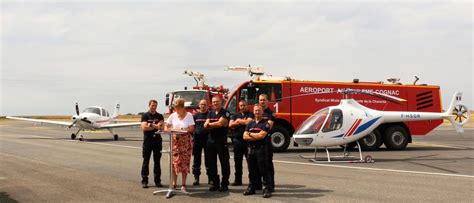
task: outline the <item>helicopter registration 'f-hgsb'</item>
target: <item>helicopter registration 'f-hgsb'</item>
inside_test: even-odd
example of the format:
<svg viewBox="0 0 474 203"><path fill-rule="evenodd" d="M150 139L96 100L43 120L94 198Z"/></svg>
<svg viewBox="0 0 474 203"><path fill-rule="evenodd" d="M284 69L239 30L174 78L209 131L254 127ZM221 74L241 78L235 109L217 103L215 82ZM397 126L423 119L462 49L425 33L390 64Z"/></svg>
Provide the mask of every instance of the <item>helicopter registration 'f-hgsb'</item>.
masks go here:
<svg viewBox="0 0 474 203"><path fill-rule="evenodd" d="M360 104L356 101L352 99L348 99L348 94L368 94L373 96L380 97L393 102L402 102L406 100L392 96L374 92L368 92L359 90L345 89L337 92L344 94L344 99L342 99L339 105L325 108L320 110L304 121L294 135L294 139L298 144L317 148L321 147L325 148L333 146L345 145L358 140L370 134L381 124L386 123L413 121L448 119L452 124L457 132L462 133L463 127L468 121L470 117L470 112L466 106L461 103L462 93L456 91L449 108L446 112L442 113L420 112L384 111L380 111L368 108ZM328 151L328 162L330 160ZM360 146L358 146L360 154ZM395 140L398 137L394 136Z"/></svg>

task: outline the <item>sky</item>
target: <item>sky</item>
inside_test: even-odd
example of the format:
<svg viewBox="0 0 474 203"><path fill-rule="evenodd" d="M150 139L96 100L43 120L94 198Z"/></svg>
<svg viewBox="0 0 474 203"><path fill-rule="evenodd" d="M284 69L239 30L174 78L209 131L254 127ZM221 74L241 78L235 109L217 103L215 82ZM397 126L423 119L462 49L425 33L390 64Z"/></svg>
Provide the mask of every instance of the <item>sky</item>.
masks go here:
<svg viewBox="0 0 474 203"><path fill-rule="evenodd" d="M415 75L421 78L419 82L441 86L444 108L448 105L454 92L458 90L464 93L464 101L470 108L474 108L473 37L473 3L469 1L251 1L136 1L128 0L14 1L4 0L1 4L1 32L0 116L11 115L74 115L74 105L77 101L81 109L95 104L112 110L116 102L120 101L122 114L147 111L147 100L154 98L159 101L158 111L165 112L164 100L166 92L193 86L195 80L182 74L185 69L205 73L209 84L233 87L250 78L244 73L224 71L227 65L263 65L267 73L276 76L288 76L295 79L323 81L351 81L355 78L365 81L384 81L388 78L400 78L402 83L412 83Z"/></svg>

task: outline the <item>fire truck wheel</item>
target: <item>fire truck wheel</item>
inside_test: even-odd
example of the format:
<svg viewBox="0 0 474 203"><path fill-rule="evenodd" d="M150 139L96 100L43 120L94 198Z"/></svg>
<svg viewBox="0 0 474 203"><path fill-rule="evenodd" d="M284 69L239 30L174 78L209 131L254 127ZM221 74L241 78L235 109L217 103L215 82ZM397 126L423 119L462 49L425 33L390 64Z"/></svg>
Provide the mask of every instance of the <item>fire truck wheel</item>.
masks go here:
<svg viewBox="0 0 474 203"><path fill-rule="evenodd" d="M407 145L409 140L409 136L407 132L403 127L398 125L393 125L395 126L391 126L386 129L384 139L384 143L387 148L391 150L401 150L405 149Z"/></svg>
<svg viewBox="0 0 474 203"><path fill-rule="evenodd" d="M370 133L370 134L359 140L359 144L360 144L362 150L371 151L378 150L382 143L382 137L378 130L374 130L374 131Z"/></svg>
<svg viewBox="0 0 474 203"><path fill-rule="evenodd" d="M271 137L271 142L273 147L273 151L276 152L281 152L285 151L288 147L290 143L290 134L286 128L279 126L274 126L271 132L272 132Z"/></svg>

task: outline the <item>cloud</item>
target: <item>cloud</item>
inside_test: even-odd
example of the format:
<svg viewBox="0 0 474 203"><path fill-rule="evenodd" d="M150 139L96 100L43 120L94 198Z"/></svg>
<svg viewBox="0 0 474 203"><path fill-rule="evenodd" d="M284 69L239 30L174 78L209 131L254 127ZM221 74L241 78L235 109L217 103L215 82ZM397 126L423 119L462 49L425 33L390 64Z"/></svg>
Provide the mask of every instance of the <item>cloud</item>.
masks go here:
<svg viewBox="0 0 474 203"><path fill-rule="evenodd" d="M121 100L124 112L135 113L144 109L149 98L156 98L162 102L166 92L194 85L194 80L181 74L186 68L206 73L210 84L221 84L232 87L249 78L244 74L223 71L225 65L264 65L268 73L277 76L290 76L297 79L311 80L350 81L354 78L359 78L363 81L383 81L390 77L400 77L404 83L411 83L415 75L422 78L420 82L442 86L444 105L448 101L454 91L459 89L466 93L465 99L473 107L472 34L472 3L430 2L381 2L230 2L142 2L75 1L71 2L50 1L46 3L17 3L7 2L2 5L2 105L1 114L64 114L73 111L73 103L80 100L81 106L98 104L113 107L115 100Z"/></svg>

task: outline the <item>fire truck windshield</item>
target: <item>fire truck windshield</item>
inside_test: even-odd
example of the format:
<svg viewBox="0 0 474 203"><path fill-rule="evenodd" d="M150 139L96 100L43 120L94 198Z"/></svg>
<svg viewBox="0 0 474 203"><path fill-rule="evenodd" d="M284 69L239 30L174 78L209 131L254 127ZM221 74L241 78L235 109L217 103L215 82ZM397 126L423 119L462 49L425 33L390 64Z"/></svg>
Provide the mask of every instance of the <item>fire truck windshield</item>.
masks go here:
<svg viewBox="0 0 474 203"><path fill-rule="evenodd" d="M314 114L303 122L297 130L295 134L313 134L318 133L325 120L328 115L329 111L329 108L324 108Z"/></svg>
<svg viewBox="0 0 474 203"><path fill-rule="evenodd" d="M185 102L185 107L197 108L199 105L200 100L205 99L206 99L206 92L202 91L195 91L189 90L191 91L178 91L174 93L173 101L175 101L178 99L183 99Z"/></svg>

